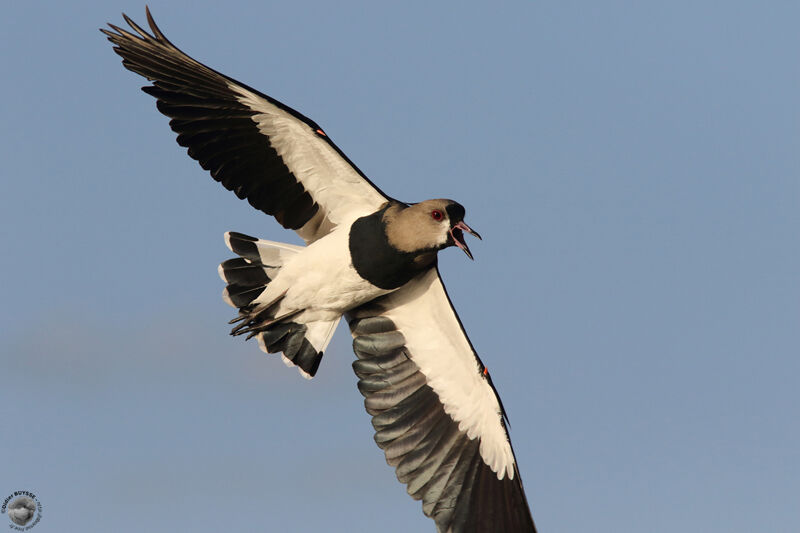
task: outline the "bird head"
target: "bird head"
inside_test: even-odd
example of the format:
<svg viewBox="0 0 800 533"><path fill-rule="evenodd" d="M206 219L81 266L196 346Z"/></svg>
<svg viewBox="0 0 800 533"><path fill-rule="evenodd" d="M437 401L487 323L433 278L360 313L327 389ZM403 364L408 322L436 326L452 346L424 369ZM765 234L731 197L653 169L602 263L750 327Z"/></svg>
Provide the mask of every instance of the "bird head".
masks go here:
<svg viewBox="0 0 800 533"><path fill-rule="evenodd" d="M446 199L434 199L425 201L402 208L387 210L387 220L386 230L389 241L395 248L405 252L415 253L441 249L451 246L456 246L465 252L471 260L473 257L464 239L464 231L480 239L480 235L466 224L463 219L465 214L465 208L455 201Z"/></svg>

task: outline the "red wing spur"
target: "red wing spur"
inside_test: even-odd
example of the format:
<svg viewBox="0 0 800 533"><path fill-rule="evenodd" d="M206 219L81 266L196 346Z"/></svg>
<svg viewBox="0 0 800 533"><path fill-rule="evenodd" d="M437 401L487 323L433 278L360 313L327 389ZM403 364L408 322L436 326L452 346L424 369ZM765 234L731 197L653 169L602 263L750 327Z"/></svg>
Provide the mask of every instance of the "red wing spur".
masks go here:
<svg viewBox="0 0 800 533"><path fill-rule="evenodd" d="M142 90L156 98L158 111L169 117L178 142L216 181L306 240L306 246L289 245L231 232L225 235L226 244L237 257L223 262L218 270L226 286L222 297L238 311L231 334L255 338L263 351L278 354L306 378L316 375L325 349L342 315L349 322L357 358L353 365L378 444L412 497L422 501L423 512L434 520L440 532L535 532L507 431L504 411L488 374L467 337L446 292L437 267L437 252L455 245L472 258L464 234L479 235L464 222L465 209L453 200L435 199L414 203L399 202L383 193L344 155L319 125L289 107L194 60L166 39L147 11L150 34L125 16L132 32L113 25L103 31L123 60L123 66L152 82Z"/></svg>

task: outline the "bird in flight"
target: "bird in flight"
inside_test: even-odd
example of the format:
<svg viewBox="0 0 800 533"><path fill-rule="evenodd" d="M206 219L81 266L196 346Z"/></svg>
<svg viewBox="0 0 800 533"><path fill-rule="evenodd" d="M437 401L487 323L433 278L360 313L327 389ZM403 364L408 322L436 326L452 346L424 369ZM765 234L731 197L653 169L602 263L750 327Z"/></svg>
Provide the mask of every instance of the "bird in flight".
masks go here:
<svg viewBox="0 0 800 533"><path fill-rule="evenodd" d="M283 361L309 379L317 373L324 352L342 315L349 322L356 359L353 366L378 445L413 499L422 500L423 513L434 520L439 532L536 532L507 430L506 416L487 369L476 354L449 299L437 267L437 252L454 245L473 258L464 235L480 236L464 221L465 208L451 199L433 199L411 204L395 200L378 189L345 155L318 124L280 102L202 64L175 47L157 27L148 8L146 14L151 34L123 14L132 31L111 24L103 31L126 68L151 81L141 90L156 98L158 111L169 117L178 142L219 183L303 238L307 246L289 245L231 232L225 234L226 245L238 256L219 265L224 300L239 311L231 333L256 339L263 352L281 354Z"/></svg>

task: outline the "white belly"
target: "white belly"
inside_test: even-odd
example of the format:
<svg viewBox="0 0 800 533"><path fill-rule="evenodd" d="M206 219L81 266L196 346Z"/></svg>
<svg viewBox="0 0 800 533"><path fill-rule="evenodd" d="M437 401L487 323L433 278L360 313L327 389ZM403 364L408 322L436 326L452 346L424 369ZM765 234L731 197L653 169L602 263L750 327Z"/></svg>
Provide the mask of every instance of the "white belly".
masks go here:
<svg viewBox="0 0 800 533"><path fill-rule="evenodd" d="M283 295L278 310L278 316L295 311L305 310L291 320L303 323L324 320L334 320L351 309L392 291L378 288L360 277L353 267L350 259L349 246L349 224L343 226L305 248L285 262L267 288L254 303L268 303Z"/></svg>

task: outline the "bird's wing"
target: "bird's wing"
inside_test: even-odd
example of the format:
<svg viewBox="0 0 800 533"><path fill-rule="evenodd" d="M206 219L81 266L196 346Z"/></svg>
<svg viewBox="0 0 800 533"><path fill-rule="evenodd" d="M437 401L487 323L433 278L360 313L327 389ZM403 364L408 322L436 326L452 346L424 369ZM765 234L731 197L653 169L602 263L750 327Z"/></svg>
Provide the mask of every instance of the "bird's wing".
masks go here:
<svg viewBox="0 0 800 533"><path fill-rule="evenodd" d="M177 141L217 181L256 208L274 217L286 228L295 230L308 243L325 235L337 225L373 212L388 200L341 151L317 124L291 108L194 60L176 47L160 32L148 9L147 16L152 36L123 14L135 34L109 23L111 30L101 29L114 45L126 68L149 79L153 84L142 89L156 98L159 111L171 118L170 127L178 134Z"/></svg>
<svg viewBox="0 0 800 533"><path fill-rule="evenodd" d="M375 439L412 497L422 500L424 513L435 520L440 532L485 531L508 532L536 532L525 496L506 428L503 409L489 376L466 335L439 276L438 270L434 268L392 293L353 311L348 314L357 359L353 364L376 433Z"/></svg>

